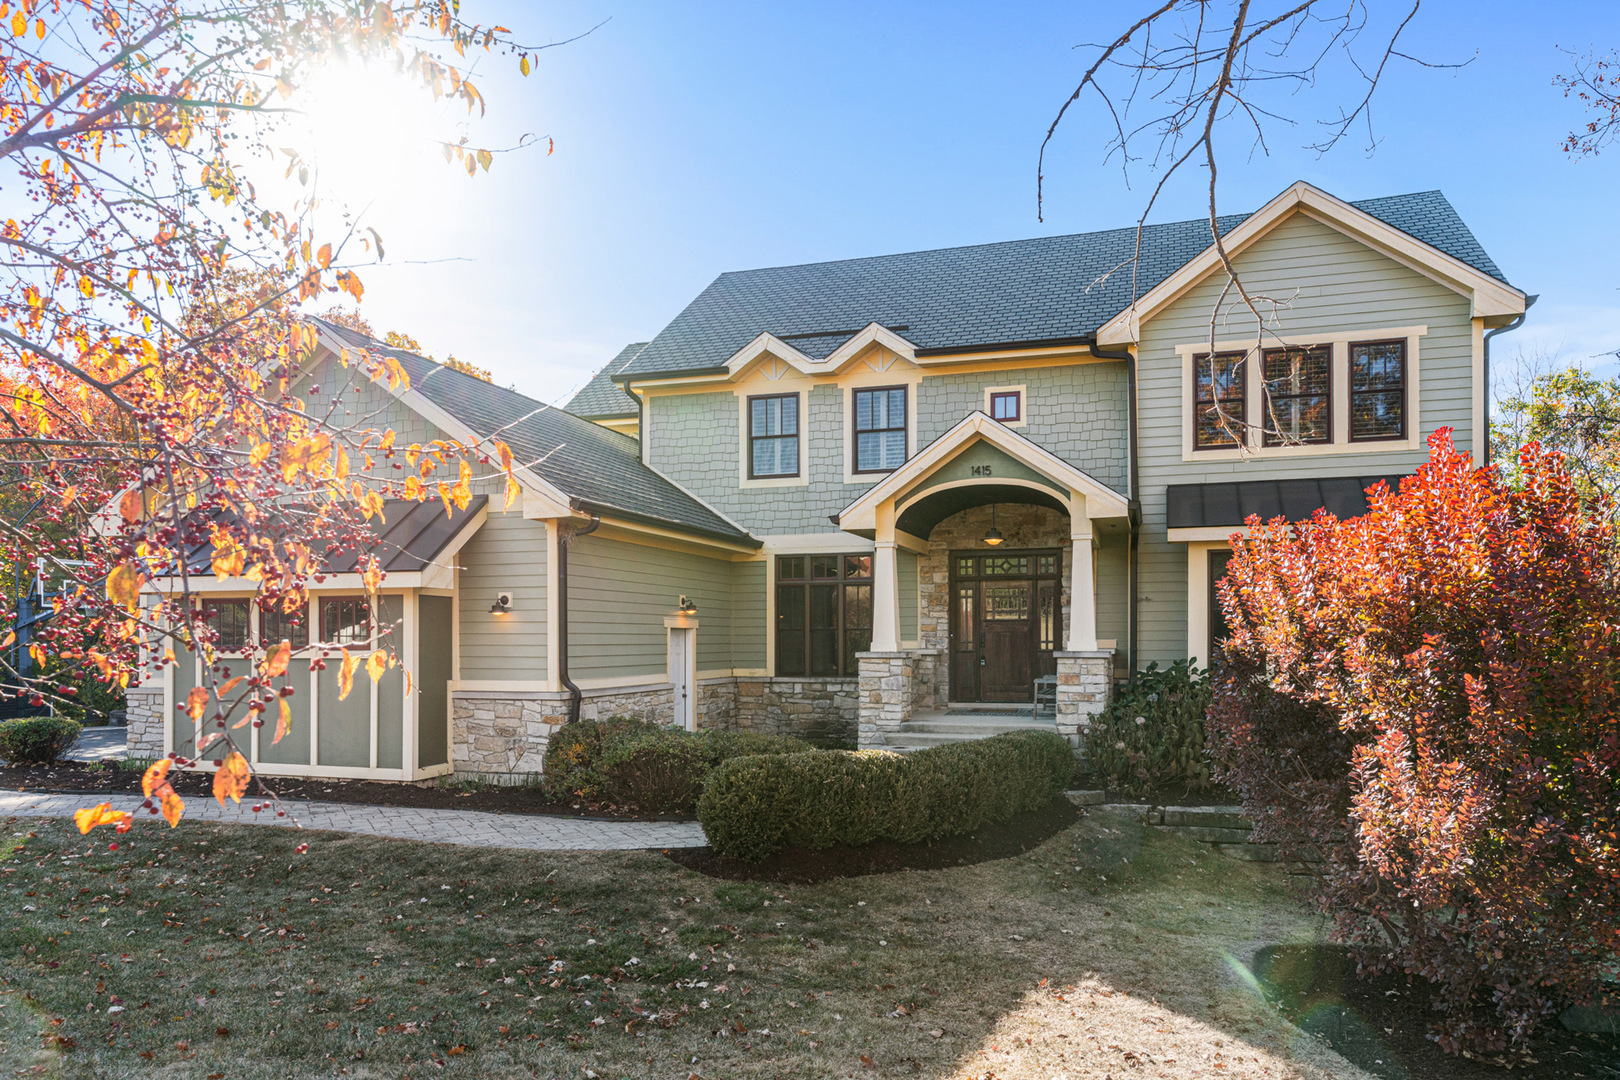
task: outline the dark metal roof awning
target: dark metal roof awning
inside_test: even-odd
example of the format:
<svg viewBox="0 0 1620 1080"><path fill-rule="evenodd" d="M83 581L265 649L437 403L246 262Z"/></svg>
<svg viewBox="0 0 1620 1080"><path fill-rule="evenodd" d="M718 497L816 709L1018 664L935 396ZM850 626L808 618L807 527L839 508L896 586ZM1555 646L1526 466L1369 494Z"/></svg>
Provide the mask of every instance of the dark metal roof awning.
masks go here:
<svg viewBox="0 0 1620 1080"><path fill-rule="evenodd" d="M1382 481L1395 491L1403 475L1351 477L1300 478L1219 483L1170 485L1167 490L1167 528L1240 527L1252 515L1266 522L1280 516L1294 523L1307 520L1319 509L1325 508L1341 520L1361 516L1369 510L1365 490Z"/></svg>

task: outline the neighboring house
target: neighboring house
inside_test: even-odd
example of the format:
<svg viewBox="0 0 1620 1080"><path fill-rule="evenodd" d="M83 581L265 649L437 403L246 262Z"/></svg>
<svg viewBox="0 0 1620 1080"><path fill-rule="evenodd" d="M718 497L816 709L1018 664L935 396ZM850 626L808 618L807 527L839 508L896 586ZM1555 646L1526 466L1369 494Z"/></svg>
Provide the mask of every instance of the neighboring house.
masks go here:
<svg viewBox="0 0 1620 1080"><path fill-rule="evenodd" d="M502 513L498 475L481 481L489 499L416 535L409 506L389 514L383 614L401 616L396 648L416 676L409 698L380 683L368 708L330 705L329 673L312 675L296 750L275 760L259 749L266 770L415 778L452 771L497 776L537 772L548 734L569 715L631 714L689 725L800 732L872 745L913 741L911 718L955 704L1029 703L1036 680L1055 675L1058 729L1072 738L1121 677L1154 661L1207 660L1219 617L1211 601L1227 538L1250 513L1301 520L1321 506L1346 517L1363 511L1367 483L1408 474L1426 458L1424 439L1442 425L1470 452L1484 445L1486 338L1521 321L1526 305L1438 191L1348 204L1301 182L1252 214L1221 219L1223 238L1250 292L1286 302L1258 354L1253 321L1230 313L1210 328L1224 279L1202 220L1145 228L1138 262L1134 228L721 275L651 342L629 346L569 404L597 424L398 351L413 381L397 398L368 385L350 411L409 432L409 440L504 438L521 464L522 504ZM162 727L192 673L132 692L131 715L151 751L182 747L190 721ZM317 587L310 616L328 642L358 624L354 584L338 577ZM241 583L223 583L219 596L240 598L244 648L264 638ZM1240 446L1222 418L1271 418ZM377 346L323 323L327 349Z"/></svg>

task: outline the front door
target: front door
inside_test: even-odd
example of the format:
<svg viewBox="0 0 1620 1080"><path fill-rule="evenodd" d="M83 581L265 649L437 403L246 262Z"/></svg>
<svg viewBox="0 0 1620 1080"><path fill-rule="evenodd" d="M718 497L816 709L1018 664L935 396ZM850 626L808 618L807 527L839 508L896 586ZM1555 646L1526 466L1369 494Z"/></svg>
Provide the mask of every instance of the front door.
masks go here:
<svg viewBox="0 0 1620 1080"><path fill-rule="evenodd" d="M1059 553L1051 550L985 553L951 553L951 699L955 701L1031 702L1035 678L1054 673L1059 613Z"/></svg>

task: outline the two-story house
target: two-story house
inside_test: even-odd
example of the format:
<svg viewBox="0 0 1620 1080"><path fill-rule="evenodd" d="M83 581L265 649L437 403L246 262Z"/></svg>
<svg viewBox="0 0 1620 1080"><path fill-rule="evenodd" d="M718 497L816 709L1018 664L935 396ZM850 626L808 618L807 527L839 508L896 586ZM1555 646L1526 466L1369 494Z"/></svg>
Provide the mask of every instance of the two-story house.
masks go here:
<svg viewBox="0 0 1620 1080"><path fill-rule="evenodd" d="M425 437L507 441L520 461L521 505L482 500L429 535L391 540L400 569L385 582L417 680L412 694L381 691L328 759L325 689L312 672L306 738L266 770L418 778L451 770L499 776L535 772L549 732L570 716L627 713L684 724L801 732L873 746L917 744L916 719L1030 703L1041 680L1054 681L1058 729L1072 736L1122 677L1152 661L1206 660L1220 620L1212 595L1230 535L1252 514L1303 519L1322 506L1347 517L1364 509L1366 485L1414 471L1432 431L1447 426L1465 451L1485 445L1487 340L1522 321L1526 304L1438 191L1348 203L1300 182L1254 213L1220 220L1224 244L1250 295L1269 298L1265 331L1231 293L1206 220L1146 227L1101 232L722 274L650 341L626 347L561 411L402 352L412 385L364 412ZM343 630L341 574L318 588L309 613L310 640ZM171 716L188 674L132 692L131 716ZM378 345L328 324L310 376L328 382L334 352ZM244 586L217 594L243 603L243 651L267 638ZM151 750L185 746L187 720L145 724Z"/></svg>

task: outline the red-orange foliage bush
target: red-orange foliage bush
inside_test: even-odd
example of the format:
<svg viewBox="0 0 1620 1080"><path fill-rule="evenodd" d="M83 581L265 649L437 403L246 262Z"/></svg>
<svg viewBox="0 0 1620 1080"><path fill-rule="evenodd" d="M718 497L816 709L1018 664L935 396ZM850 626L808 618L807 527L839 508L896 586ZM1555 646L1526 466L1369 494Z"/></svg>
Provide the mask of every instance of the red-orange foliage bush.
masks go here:
<svg viewBox="0 0 1620 1080"><path fill-rule="evenodd" d="M1239 792L1259 831L1317 870L1311 895L1370 969L1395 967L1433 981L1443 1018L1438 1037L1447 1050L1517 1047L1562 1004L1591 996L1620 958L1620 784L1620 580L1610 519L1583 506L1559 457L1532 446L1523 450L1524 487L1510 490L1490 469L1475 469L1442 429L1430 439L1431 460L1393 494L1379 484L1365 517L1341 522L1324 513L1305 525L1250 522L1252 538L1238 542L1221 593L1232 633L1218 663L1210 726L1218 779Z"/></svg>

